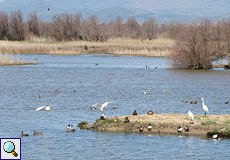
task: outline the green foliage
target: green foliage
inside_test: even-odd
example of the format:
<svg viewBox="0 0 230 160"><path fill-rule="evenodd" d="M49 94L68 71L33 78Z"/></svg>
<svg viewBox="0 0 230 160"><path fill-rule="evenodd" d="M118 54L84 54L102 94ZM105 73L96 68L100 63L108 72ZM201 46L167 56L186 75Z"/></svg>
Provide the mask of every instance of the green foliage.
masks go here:
<svg viewBox="0 0 230 160"><path fill-rule="evenodd" d="M200 117L196 117L195 115L194 119L197 120L199 120L200 122L201 118Z"/></svg>
<svg viewBox="0 0 230 160"><path fill-rule="evenodd" d="M214 121L209 120L205 122L200 123L202 124L200 125L216 125L218 124Z"/></svg>
<svg viewBox="0 0 230 160"><path fill-rule="evenodd" d="M88 46L86 44L84 47L85 50L88 50Z"/></svg>
<svg viewBox="0 0 230 160"><path fill-rule="evenodd" d="M228 121L225 121L225 124L230 124L230 120L226 120Z"/></svg>

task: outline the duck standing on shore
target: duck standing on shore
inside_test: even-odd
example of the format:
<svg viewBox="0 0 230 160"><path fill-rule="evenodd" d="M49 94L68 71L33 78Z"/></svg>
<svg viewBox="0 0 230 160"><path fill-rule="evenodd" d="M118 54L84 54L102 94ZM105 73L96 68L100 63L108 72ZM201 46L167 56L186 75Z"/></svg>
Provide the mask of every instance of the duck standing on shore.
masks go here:
<svg viewBox="0 0 230 160"><path fill-rule="evenodd" d="M184 128L185 132L189 132L189 127L186 125Z"/></svg>
<svg viewBox="0 0 230 160"><path fill-rule="evenodd" d="M124 120L124 123L128 123L129 121L128 117L127 116Z"/></svg>
<svg viewBox="0 0 230 160"><path fill-rule="evenodd" d="M144 128L143 126L142 128L142 124L139 128L139 131L142 132L143 132Z"/></svg>
<svg viewBox="0 0 230 160"><path fill-rule="evenodd" d="M150 109L147 113L149 115L153 115L153 113Z"/></svg>
<svg viewBox="0 0 230 160"><path fill-rule="evenodd" d="M150 123L147 128L148 128L148 131L152 131L152 127Z"/></svg>
<svg viewBox="0 0 230 160"><path fill-rule="evenodd" d="M137 115L137 111L135 109L132 113L132 115Z"/></svg>
<svg viewBox="0 0 230 160"><path fill-rule="evenodd" d="M181 126L177 127L177 132L180 133L182 132L182 128L180 127Z"/></svg>

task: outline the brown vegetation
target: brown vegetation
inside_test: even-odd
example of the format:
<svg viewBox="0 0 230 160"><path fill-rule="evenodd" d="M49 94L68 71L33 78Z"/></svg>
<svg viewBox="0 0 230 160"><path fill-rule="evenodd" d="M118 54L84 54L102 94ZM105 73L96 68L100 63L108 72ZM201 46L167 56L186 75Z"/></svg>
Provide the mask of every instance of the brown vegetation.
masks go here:
<svg viewBox="0 0 230 160"><path fill-rule="evenodd" d="M0 65L24 65L33 64L37 64L34 62L29 62L31 63L26 62L23 58L17 58L15 61L15 57L12 55L6 55L0 54Z"/></svg>

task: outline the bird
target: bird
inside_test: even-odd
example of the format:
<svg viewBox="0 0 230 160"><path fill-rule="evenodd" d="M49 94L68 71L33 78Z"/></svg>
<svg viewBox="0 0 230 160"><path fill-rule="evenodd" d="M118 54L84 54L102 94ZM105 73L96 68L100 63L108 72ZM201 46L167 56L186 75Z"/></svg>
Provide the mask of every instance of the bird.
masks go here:
<svg viewBox="0 0 230 160"><path fill-rule="evenodd" d="M217 139L218 138L218 134L214 134L213 137L213 139Z"/></svg>
<svg viewBox="0 0 230 160"><path fill-rule="evenodd" d="M59 89L55 90L56 93L60 92L59 91Z"/></svg>
<svg viewBox="0 0 230 160"><path fill-rule="evenodd" d="M208 108L204 103L204 100L201 96L201 98L203 102L203 109L205 112L205 117L207 112L208 113L209 113Z"/></svg>
<svg viewBox="0 0 230 160"><path fill-rule="evenodd" d="M194 115L193 114L189 109L188 114L189 118L190 117L192 122L190 123L193 124L194 122Z"/></svg>
<svg viewBox="0 0 230 160"><path fill-rule="evenodd" d="M180 127L181 126L177 127L177 132L180 133L182 132L182 128Z"/></svg>
<svg viewBox="0 0 230 160"><path fill-rule="evenodd" d="M147 128L148 128L148 131L152 131L152 127L150 123Z"/></svg>
<svg viewBox="0 0 230 160"><path fill-rule="evenodd" d="M144 128L145 127L140 126L139 129L140 132L143 132Z"/></svg>
<svg viewBox="0 0 230 160"><path fill-rule="evenodd" d="M112 109L117 109L117 107L113 107Z"/></svg>
<svg viewBox="0 0 230 160"><path fill-rule="evenodd" d="M29 134L25 134L24 135L23 130L21 136L29 136Z"/></svg>
<svg viewBox="0 0 230 160"><path fill-rule="evenodd" d="M132 113L132 115L137 115L137 113L135 109Z"/></svg>
<svg viewBox="0 0 230 160"><path fill-rule="evenodd" d="M147 65L143 68L149 69L151 67L148 67Z"/></svg>
<svg viewBox="0 0 230 160"><path fill-rule="evenodd" d="M100 119L105 120L106 118L105 114L102 114L100 118Z"/></svg>
<svg viewBox="0 0 230 160"><path fill-rule="evenodd" d="M225 131L225 128L224 127L220 129L221 132Z"/></svg>
<svg viewBox="0 0 230 160"><path fill-rule="evenodd" d="M67 125L66 130L66 132L74 132L75 130L76 129L71 129L71 125L69 125L71 124Z"/></svg>
<svg viewBox="0 0 230 160"><path fill-rule="evenodd" d="M50 9L51 8L48 8L48 12Z"/></svg>
<svg viewBox="0 0 230 160"><path fill-rule="evenodd" d="M188 101L180 101L183 103L188 103Z"/></svg>
<svg viewBox="0 0 230 160"><path fill-rule="evenodd" d="M39 132L33 131L33 134L36 135L42 135L42 132Z"/></svg>
<svg viewBox="0 0 230 160"><path fill-rule="evenodd" d="M229 104L229 101L226 101L225 104Z"/></svg>
<svg viewBox="0 0 230 160"><path fill-rule="evenodd" d="M38 98L40 98L40 94L38 94Z"/></svg>
<svg viewBox="0 0 230 160"><path fill-rule="evenodd" d="M142 94L147 95L147 91L145 90L146 91Z"/></svg>
<svg viewBox="0 0 230 160"><path fill-rule="evenodd" d="M165 95L166 91L165 89L163 93L164 93Z"/></svg>
<svg viewBox="0 0 230 160"><path fill-rule="evenodd" d="M157 67L154 68L157 69Z"/></svg>
<svg viewBox="0 0 230 160"><path fill-rule="evenodd" d="M99 64L97 63L94 65L97 66Z"/></svg>
<svg viewBox="0 0 230 160"><path fill-rule="evenodd" d="M93 107L88 108L91 110L95 110L97 108Z"/></svg>
<svg viewBox="0 0 230 160"><path fill-rule="evenodd" d="M189 132L189 127L186 125L184 128L185 132Z"/></svg>
<svg viewBox="0 0 230 160"><path fill-rule="evenodd" d="M111 102L105 102L105 103L101 105L97 103L98 104L91 105L96 108L97 108L101 111L104 112L104 108L110 103L113 103Z"/></svg>
<svg viewBox="0 0 230 160"><path fill-rule="evenodd" d="M153 115L153 113L150 109L147 113L149 115Z"/></svg>
<svg viewBox="0 0 230 160"><path fill-rule="evenodd" d="M190 101L190 104L197 104L197 101Z"/></svg>
<svg viewBox="0 0 230 160"><path fill-rule="evenodd" d="M217 137L219 138L216 140L220 141L224 139L222 137Z"/></svg>
<svg viewBox="0 0 230 160"><path fill-rule="evenodd" d="M124 120L124 123L128 123L129 121L128 117L127 116Z"/></svg>
<svg viewBox="0 0 230 160"><path fill-rule="evenodd" d="M118 122L118 117L114 117L114 122Z"/></svg>
<svg viewBox="0 0 230 160"><path fill-rule="evenodd" d="M53 108L50 106L40 106L42 107L38 107L36 110L36 112L43 110L44 111L53 111Z"/></svg>
<svg viewBox="0 0 230 160"><path fill-rule="evenodd" d="M74 93L76 93L76 90L73 90Z"/></svg>

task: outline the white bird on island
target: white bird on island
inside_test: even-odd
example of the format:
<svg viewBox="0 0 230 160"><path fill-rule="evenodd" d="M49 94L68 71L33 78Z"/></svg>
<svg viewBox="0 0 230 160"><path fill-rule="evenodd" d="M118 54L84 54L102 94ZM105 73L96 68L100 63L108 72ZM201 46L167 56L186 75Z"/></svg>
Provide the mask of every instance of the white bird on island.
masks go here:
<svg viewBox="0 0 230 160"><path fill-rule="evenodd" d="M98 104L91 105L96 108L97 108L101 111L104 112L104 108L110 103L113 103L111 102L105 102L105 103L101 105L97 103Z"/></svg>
<svg viewBox="0 0 230 160"><path fill-rule="evenodd" d="M188 113L189 118L190 116L192 123L191 121L192 125L194 122L194 117L193 113L189 110Z"/></svg>
<svg viewBox="0 0 230 160"><path fill-rule="evenodd" d="M40 106L42 107L38 107L36 110L36 112L43 110L44 111L53 111L53 108L50 106Z"/></svg>
<svg viewBox="0 0 230 160"><path fill-rule="evenodd" d="M203 109L205 112L205 117L207 112L208 113L209 113L208 108L204 103L204 100L201 96L201 98L203 102Z"/></svg>

